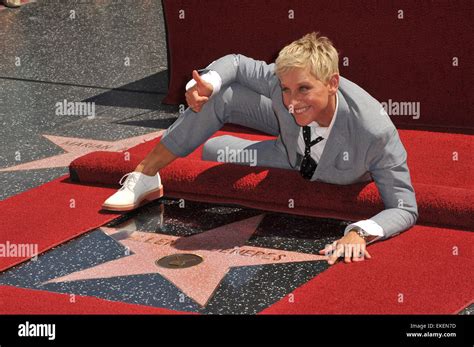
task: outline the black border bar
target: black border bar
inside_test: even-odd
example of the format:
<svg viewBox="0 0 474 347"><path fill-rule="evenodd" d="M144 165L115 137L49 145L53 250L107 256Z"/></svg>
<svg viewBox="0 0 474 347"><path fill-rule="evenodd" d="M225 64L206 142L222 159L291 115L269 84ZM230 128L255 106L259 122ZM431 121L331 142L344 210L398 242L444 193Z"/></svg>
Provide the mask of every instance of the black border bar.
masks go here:
<svg viewBox="0 0 474 347"><path fill-rule="evenodd" d="M340 344L369 344L420 345L473 346L474 317L469 315L262 315L250 316L238 315L232 316L202 315L44 315L0 315L0 346L4 347L13 344L39 344L43 345L100 343L101 344L146 344L185 343L189 345L204 344L309 344L314 345L319 343ZM37 324L55 324L55 340L50 340L46 337L18 337L19 326L27 322ZM420 333L426 335L409 337L406 333ZM439 334L450 334L451 336L434 337Z"/></svg>

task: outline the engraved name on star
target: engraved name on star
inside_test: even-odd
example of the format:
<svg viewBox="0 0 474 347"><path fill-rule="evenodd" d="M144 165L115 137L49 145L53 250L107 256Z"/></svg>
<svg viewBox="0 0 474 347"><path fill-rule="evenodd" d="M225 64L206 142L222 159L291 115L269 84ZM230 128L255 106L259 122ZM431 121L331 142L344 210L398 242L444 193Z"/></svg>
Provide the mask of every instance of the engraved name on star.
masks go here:
<svg viewBox="0 0 474 347"><path fill-rule="evenodd" d="M114 141L106 141L80 138L46 135L41 135L61 148L67 153L64 153L49 157L13 166L0 169L0 172L15 171L50 168L67 167L75 159L94 151L103 151L118 152L123 151L142 143L156 138L162 134L163 130L160 131Z"/></svg>
<svg viewBox="0 0 474 347"><path fill-rule="evenodd" d="M197 234L185 237L179 237L154 233L103 227L102 230L129 249L133 254L119 259L113 260L97 266L50 280L44 283L53 283L136 275L157 273L171 282L182 292L202 306L205 306L223 279L231 268L235 267L270 264L313 261L327 260L325 256L251 246L244 245L255 231L263 218L264 214L229 224ZM174 269L159 267L155 262L163 257L182 253L192 253L203 257L203 262L193 267Z"/></svg>

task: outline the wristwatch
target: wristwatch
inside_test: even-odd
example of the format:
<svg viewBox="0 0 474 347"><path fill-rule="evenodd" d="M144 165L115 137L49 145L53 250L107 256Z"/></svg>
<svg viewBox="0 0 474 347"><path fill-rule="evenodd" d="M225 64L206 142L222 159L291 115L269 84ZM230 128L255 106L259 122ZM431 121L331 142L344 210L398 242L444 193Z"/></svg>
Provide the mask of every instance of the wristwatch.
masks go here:
<svg viewBox="0 0 474 347"><path fill-rule="evenodd" d="M374 236L368 233L364 230L361 228L354 228L349 231L354 231L362 238L366 241L367 241L369 237Z"/></svg>

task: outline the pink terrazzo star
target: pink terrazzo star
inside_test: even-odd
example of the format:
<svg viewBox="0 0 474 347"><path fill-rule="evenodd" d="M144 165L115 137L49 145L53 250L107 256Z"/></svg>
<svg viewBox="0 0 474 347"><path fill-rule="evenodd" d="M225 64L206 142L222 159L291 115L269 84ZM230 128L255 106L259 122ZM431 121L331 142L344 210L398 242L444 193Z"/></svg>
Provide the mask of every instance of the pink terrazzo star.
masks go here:
<svg viewBox="0 0 474 347"><path fill-rule="evenodd" d="M121 276L157 273L163 276L177 287L184 293L202 306L206 305L221 281L232 267L297 262L326 260L327 256L300 253L245 245L246 241L250 238L257 228L265 215L261 215L229 224L198 234L186 237L178 237L167 235L129 230L125 231L120 228L101 228L109 235L128 248L134 254L93 267L51 280L45 283L69 282L79 280L106 278ZM192 253L203 257L203 262L193 267L177 269L171 269L159 267L154 262L162 257L181 253Z"/></svg>
<svg viewBox="0 0 474 347"><path fill-rule="evenodd" d="M75 159L91 152L98 151L106 151L115 152L124 151L139 144L153 139L159 136L163 133L163 130L160 131L115 141L105 141L89 139L46 135L43 136L63 149L66 153L61 154L10 167L0 169L0 172L5 171L14 171L49 168L66 167Z"/></svg>

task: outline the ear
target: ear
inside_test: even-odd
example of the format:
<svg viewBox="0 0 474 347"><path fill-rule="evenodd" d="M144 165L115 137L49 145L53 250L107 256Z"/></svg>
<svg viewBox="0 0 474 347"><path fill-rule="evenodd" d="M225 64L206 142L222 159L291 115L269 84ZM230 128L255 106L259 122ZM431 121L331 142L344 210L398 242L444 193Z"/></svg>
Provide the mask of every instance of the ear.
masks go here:
<svg viewBox="0 0 474 347"><path fill-rule="evenodd" d="M329 78L328 84L329 88L329 94L332 95L336 94L339 86L339 74L335 73Z"/></svg>

